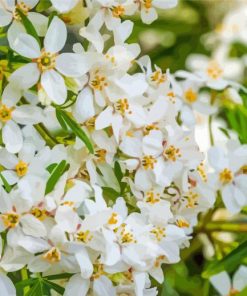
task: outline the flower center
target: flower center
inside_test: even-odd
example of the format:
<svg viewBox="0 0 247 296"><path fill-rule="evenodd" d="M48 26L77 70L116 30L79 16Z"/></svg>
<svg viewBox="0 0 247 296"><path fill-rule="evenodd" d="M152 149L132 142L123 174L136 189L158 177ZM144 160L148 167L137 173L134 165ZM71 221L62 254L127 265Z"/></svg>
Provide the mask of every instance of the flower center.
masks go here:
<svg viewBox="0 0 247 296"><path fill-rule="evenodd" d="M0 108L0 121L5 122L9 121L10 119L11 121L12 115L13 108L9 108L5 105L1 105Z"/></svg>
<svg viewBox="0 0 247 296"><path fill-rule="evenodd" d="M201 178L204 182L207 182L207 175L205 170L204 165L205 164L201 163L200 164L197 168L197 170Z"/></svg>
<svg viewBox="0 0 247 296"><path fill-rule="evenodd" d="M118 100L115 104L114 102L114 106L115 110L119 112L122 116L127 112L131 113L131 111L129 111L129 104L127 99L126 98Z"/></svg>
<svg viewBox="0 0 247 296"><path fill-rule="evenodd" d="M112 15L117 18L118 18L124 15L125 11L125 8L123 6L119 5L114 7L113 7L112 11Z"/></svg>
<svg viewBox="0 0 247 296"><path fill-rule="evenodd" d="M141 162L142 162L142 165L145 170L154 169L154 165L158 162L157 161L153 156L149 155L145 156L144 156Z"/></svg>
<svg viewBox="0 0 247 296"><path fill-rule="evenodd" d="M187 201L186 209L187 208L196 208L194 207L198 206L198 202L199 196L197 193L190 191L189 191L185 197Z"/></svg>
<svg viewBox="0 0 247 296"><path fill-rule="evenodd" d="M216 80L223 76L223 71L222 69L216 61L211 61L208 66L207 71L208 76L213 79Z"/></svg>
<svg viewBox="0 0 247 296"><path fill-rule="evenodd" d="M134 236L130 231L127 231L125 225L123 225L121 230L120 233L120 242L121 244L136 243L136 239L135 241Z"/></svg>
<svg viewBox="0 0 247 296"><path fill-rule="evenodd" d="M96 150L94 155L96 159L97 162L101 163L105 163L106 161L106 157L107 151L104 149L99 149L97 150Z"/></svg>
<svg viewBox="0 0 247 296"><path fill-rule="evenodd" d="M1 217L5 226L8 228L15 228L19 222L20 219L20 215L19 215L15 213L4 213L6 214L2 214Z"/></svg>
<svg viewBox="0 0 247 296"><path fill-rule="evenodd" d="M89 230L88 230L84 232L82 231L78 232L76 235L76 236L77 241L84 242L82 243L87 243L92 240L93 236L93 234L92 236Z"/></svg>
<svg viewBox="0 0 247 296"><path fill-rule="evenodd" d="M156 70L158 71L153 72L151 76L151 80L152 82L156 82L157 84L158 85L165 82L167 78L165 73L164 75L161 70Z"/></svg>
<svg viewBox="0 0 247 296"><path fill-rule="evenodd" d="M155 234L154 235L157 240L157 241L161 241L163 237L167 236L166 235L165 232L165 228L157 227L153 228L150 232L151 234Z"/></svg>
<svg viewBox="0 0 247 296"><path fill-rule="evenodd" d="M181 228L188 228L190 226L189 222L184 219L180 218L182 219L179 219L176 221L176 225Z"/></svg>
<svg viewBox="0 0 247 296"><path fill-rule="evenodd" d="M98 69L95 73L94 77L93 78L90 83L91 87L95 90L97 90L102 91L107 85L108 87L108 83L106 81L106 77L104 76L99 75L99 72Z"/></svg>
<svg viewBox="0 0 247 296"><path fill-rule="evenodd" d="M61 253L58 248L54 247L51 249L43 255L43 259L47 260L48 262L52 264L52 263L56 263L60 261L61 259Z"/></svg>
<svg viewBox="0 0 247 296"><path fill-rule="evenodd" d="M226 296L234 296L240 294L240 291L237 290L233 288L232 287L228 295Z"/></svg>
<svg viewBox="0 0 247 296"><path fill-rule="evenodd" d="M43 209L44 210L42 210L38 208L34 208L31 210L31 214L41 221L44 221L46 219L47 215L47 211Z"/></svg>
<svg viewBox="0 0 247 296"><path fill-rule="evenodd" d="M108 224L112 225L117 224L118 220L117 219L117 215L118 217L117 213L112 213L112 214L108 221Z"/></svg>
<svg viewBox="0 0 247 296"><path fill-rule="evenodd" d="M178 159L176 158L178 158L182 156L180 152L180 149L175 147L175 146L172 145L170 146L166 149L163 151L163 155L165 159L170 160L174 162Z"/></svg>
<svg viewBox="0 0 247 296"><path fill-rule="evenodd" d="M144 4L144 6L146 9L150 9L152 6L152 0L143 0Z"/></svg>
<svg viewBox="0 0 247 296"><path fill-rule="evenodd" d="M44 49L43 51L42 49L41 56L35 60L37 63L38 67L41 72L45 72L43 71L54 69L56 64L56 60L57 54L55 54L50 52L46 52Z"/></svg>
<svg viewBox="0 0 247 296"><path fill-rule="evenodd" d="M23 2L21 2L16 5L14 10L13 11L13 18L17 21L21 21L21 17L20 12L26 16L27 16L29 11L31 8Z"/></svg>
<svg viewBox="0 0 247 296"><path fill-rule="evenodd" d="M219 173L219 178L222 184L230 184L228 183L232 182L233 178L233 174L232 171L226 168L224 170Z"/></svg>
<svg viewBox="0 0 247 296"><path fill-rule="evenodd" d="M197 101L197 93L195 91L194 92L192 88L189 88L189 89L185 91L184 95L187 102L191 103L195 103L193 102Z"/></svg>
<svg viewBox="0 0 247 296"><path fill-rule="evenodd" d="M155 192L151 191L150 191L146 193L146 202L153 204L154 204L160 201L160 195L159 193L155 194Z"/></svg>
<svg viewBox="0 0 247 296"><path fill-rule="evenodd" d="M25 176L28 170L28 164L21 160L16 164L15 168L16 172L19 177L21 177Z"/></svg>
<svg viewBox="0 0 247 296"><path fill-rule="evenodd" d="M144 127L144 135L149 135L149 133L153 130L159 130L159 129L155 124L152 124L148 125Z"/></svg>

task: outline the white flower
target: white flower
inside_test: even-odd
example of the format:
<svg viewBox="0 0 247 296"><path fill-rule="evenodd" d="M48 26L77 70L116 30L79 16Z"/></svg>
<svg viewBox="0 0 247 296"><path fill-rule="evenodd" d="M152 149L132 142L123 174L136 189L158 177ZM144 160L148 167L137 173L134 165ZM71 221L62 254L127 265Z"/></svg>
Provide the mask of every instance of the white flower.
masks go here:
<svg viewBox="0 0 247 296"><path fill-rule="evenodd" d="M222 148L218 147L213 147L209 150L208 155L210 164L214 168L215 172L212 182L214 184L215 188L221 190L222 196L223 201L226 207L230 212L234 214L239 212L243 206L247 205L247 200L245 194L246 190L247 178L245 172L247 156L247 149L246 145L240 146L238 142L229 141L227 147L228 149L227 154Z"/></svg>
<svg viewBox="0 0 247 296"><path fill-rule="evenodd" d="M244 266L240 266L233 276L232 282L230 277L227 272L224 271L218 274L211 277L210 281L214 287L221 296L234 295L236 295L242 291L247 285L246 281L247 277L247 268Z"/></svg>
<svg viewBox="0 0 247 296"><path fill-rule="evenodd" d="M13 49L21 55L33 61L25 65L17 70L11 75L10 79L13 83L17 84L19 88L24 89L30 88L40 80L41 85L51 100L58 104L63 104L67 97L67 90L63 76L72 77L80 77L88 71L91 65L92 61L87 55L81 55L73 53L67 53L57 54L64 47L67 37L67 30L65 25L58 17L54 17L49 27L44 39L44 48L41 49L36 39L30 35L22 33L16 38L13 44Z"/></svg>
<svg viewBox="0 0 247 296"><path fill-rule="evenodd" d="M73 9L75 7L79 0L70 0L66 1L60 0L51 0L51 2L55 9L59 11L60 13L64 13L69 11Z"/></svg>

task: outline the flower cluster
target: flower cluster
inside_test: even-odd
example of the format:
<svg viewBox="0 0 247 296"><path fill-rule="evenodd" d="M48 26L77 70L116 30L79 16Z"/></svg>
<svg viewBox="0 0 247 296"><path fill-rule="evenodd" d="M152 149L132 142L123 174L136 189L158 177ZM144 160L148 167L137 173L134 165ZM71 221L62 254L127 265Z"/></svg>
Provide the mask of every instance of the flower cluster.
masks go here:
<svg viewBox="0 0 247 296"><path fill-rule="evenodd" d="M133 29L133 22L121 18L125 16L130 16L140 9L142 21L149 23L158 17L155 8L170 8L176 5L177 0L96 0L86 1L86 7L79 1L51 1L50 17L37 12L37 0L20 1L0 1L0 26L8 26L9 56L15 66L7 65L7 71L3 70L0 106L1 139L0 160L1 167L0 226L2 237L2 252L0 267L5 272L14 272L26 268L33 278L40 272L44 278L52 275L69 274L69 281L65 283L65 296L76 295L157 295L157 289L151 286L150 275L162 284L163 278L162 263L171 264L180 261L180 249L189 245L190 234L197 222L197 215L213 206L217 190L221 189L225 205L237 213L247 202L244 192L247 182L246 168L247 148L234 142L230 144L229 157L216 147L208 154L216 173L208 174L205 167L204 157L195 140L194 129L196 123L194 110L211 115L215 108L203 93L205 86L213 90L224 89L231 86L238 90L239 86L222 78L222 71L216 63L210 63L206 69L194 74L181 71L172 75L168 69L165 73L157 66L153 67L148 56L139 57L141 51L139 45L126 42ZM81 7L88 18L87 26L81 26L79 34L83 41L73 45L73 51L68 52L67 40L69 11ZM15 295L15 289L8 278L2 272L0 279L3 295Z"/></svg>

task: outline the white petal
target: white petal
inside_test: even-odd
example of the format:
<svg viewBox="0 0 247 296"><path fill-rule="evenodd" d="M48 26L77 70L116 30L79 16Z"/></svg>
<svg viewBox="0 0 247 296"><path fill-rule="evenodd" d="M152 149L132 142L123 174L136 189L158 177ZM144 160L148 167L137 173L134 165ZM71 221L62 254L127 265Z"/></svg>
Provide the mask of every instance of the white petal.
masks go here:
<svg viewBox="0 0 247 296"><path fill-rule="evenodd" d="M2 103L10 107L14 106L20 99L22 95L22 94L21 90L17 87L16 88L16 84L13 83L9 83L5 88L2 95Z"/></svg>
<svg viewBox="0 0 247 296"><path fill-rule="evenodd" d="M0 273L0 287L1 295L4 296L16 296L16 290L14 285L10 279L5 275L2 273Z"/></svg>
<svg viewBox="0 0 247 296"><path fill-rule="evenodd" d="M51 100L55 102L57 104L63 104L66 99L67 94L67 90L63 77L55 71L53 70L52 70L44 72L41 76L41 84L44 89Z"/></svg>
<svg viewBox="0 0 247 296"><path fill-rule="evenodd" d="M30 63L23 66L18 69L10 76L9 81L15 85L17 89L18 88L23 89L25 90L30 88L37 83L38 79L39 81L40 73L36 63Z"/></svg>
<svg viewBox="0 0 247 296"><path fill-rule="evenodd" d="M77 296L86 296L89 289L90 283L90 281L88 280L84 280L81 276L80 274L77 274L72 276L66 286L64 296L72 296L70 295Z"/></svg>
<svg viewBox="0 0 247 296"><path fill-rule="evenodd" d="M58 207L57 212L56 210L55 220L61 228L62 229L65 231L70 232L75 232L77 227L79 223L79 217L72 207L66 205Z"/></svg>
<svg viewBox="0 0 247 296"><path fill-rule="evenodd" d="M18 162L18 158L13 154L8 152L7 150L3 148L3 149L0 150L0 164L4 166L7 169L13 169Z"/></svg>
<svg viewBox="0 0 247 296"><path fill-rule="evenodd" d="M4 8L3 10L0 6L0 27L3 27L9 25L12 20L12 15L9 11L8 13Z"/></svg>
<svg viewBox="0 0 247 296"><path fill-rule="evenodd" d="M219 293L219 294L223 296L228 294L230 291L231 287L231 283L229 275L224 271L210 278L210 281L214 287Z"/></svg>
<svg viewBox="0 0 247 296"><path fill-rule="evenodd" d="M242 291L247 285L247 267L245 266L240 266L236 272L235 273L233 277L233 288L239 291Z"/></svg>
<svg viewBox="0 0 247 296"><path fill-rule="evenodd" d="M95 126L96 130L104 129L106 127L110 126L112 121L112 116L113 108L110 106L109 106L102 112L98 115L95 122Z"/></svg>
<svg viewBox="0 0 247 296"><path fill-rule="evenodd" d="M39 107L27 105L22 105L17 107L16 108L12 113L13 115L13 119L18 123L23 125L32 124L36 124L42 121L41 110Z"/></svg>
<svg viewBox="0 0 247 296"><path fill-rule="evenodd" d="M28 14L28 18L32 23L38 35L39 36L44 37L47 31L48 22L48 18L45 16L39 13L33 12L29 12Z"/></svg>
<svg viewBox="0 0 247 296"><path fill-rule="evenodd" d="M45 227L43 223L32 215L31 214L27 214L23 216L22 217L20 221L20 222L22 226L23 232L28 235L30 235L36 237L42 237L46 236L47 232Z"/></svg>
<svg viewBox="0 0 247 296"><path fill-rule="evenodd" d="M235 199L234 192L234 186L232 185L227 185L229 186L225 186L222 191L222 198L224 203L226 207L232 214L236 214L236 213L240 212L241 208L241 205L239 205L238 200Z"/></svg>
<svg viewBox="0 0 247 296"><path fill-rule="evenodd" d="M86 249L83 248L81 251L75 254L75 257L80 267L81 272L81 276L86 279L89 279L91 276L93 272L93 265L87 252Z"/></svg>
<svg viewBox="0 0 247 296"><path fill-rule="evenodd" d="M94 61L93 57L89 54L85 54L67 53L62 53L57 57L56 62L56 69L61 73L66 76L71 77L79 77L83 75L88 72L94 62Z"/></svg>
<svg viewBox="0 0 247 296"><path fill-rule="evenodd" d="M80 93L77 98L76 103L74 109L74 114L76 119L81 123L85 122L87 120L95 115L95 110L94 105L93 94L90 88L89 89L88 87L83 90Z"/></svg>
<svg viewBox="0 0 247 296"><path fill-rule="evenodd" d="M142 9L141 12L141 18L143 22L147 24L151 24L154 20L156 20L158 16L157 17L157 13L155 9L153 8L151 8L147 10L146 9Z"/></svg>
<svg viewBox="0 0 247 296"><path fill-rule="evenodd" d="M66 26L62 20L61 20L56 16L55 16L52 21L49 27L44 40L44 46L46 50L46 51L55 53L60 51L64 46L67 38L67 31Z"/></svg>
<svg viewBox="0 0 247 296"><path fill-rule="evenodd" d="M114 296L116 295L116 291L114 287L113 286L112 282L106 277L105 276L101 276L100 278L94 281L93 289L94 293L95 296Z"/></svg>
<svg viewBox="0 0 247 296"><path fill-rule="evenodd" d="M14 47L18 54L19 54L27 58L33 59L34 58L38 58L41 54L39 45L37 41L34 37L30 35L25 33L21 33L14 42Z"/></svg>
<svg viewBox="0 0 247 296"><path fill-rule="evenodd" d="M61 0L51 0L52 3L56 10L57 10L62 13L70 11L77 3L80 0L65 0L67 1Z"/></svg>
<svg viewBox="0 0 247 296"><path fill-rule="evenodd" d="M22 147L23 141L23 139L21 131L19 127L15 122L11 120L12 121L7 122L3 128L2 131L2 135L3 141L7 150L12 153L16 153L20 151Z"/></svg>

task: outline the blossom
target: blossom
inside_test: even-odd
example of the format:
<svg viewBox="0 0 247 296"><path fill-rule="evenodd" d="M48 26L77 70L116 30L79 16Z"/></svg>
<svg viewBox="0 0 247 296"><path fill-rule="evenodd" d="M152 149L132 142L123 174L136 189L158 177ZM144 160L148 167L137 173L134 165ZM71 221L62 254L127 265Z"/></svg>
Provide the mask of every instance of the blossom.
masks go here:
<svg viewBox="0 0 247 296"><path fill-rule="evenodd" d="M62 104L66 100L67 94L67 90L64 79L62 75L70 77L78 77L87 72L90 67L91 63L86 54L84 56L71 53L67 53L57 54L64 47L67 37L67 30L65 25L58 17L54 17L49 27L44 39L44 48L41 49L36 39L30 35L22 32L15 40L13 49L21 55L33 61L15 71L10 77L10 81L15 81L21 89L26 89L30 88L40 80L41 85L51 100L58 104ZM25 80L21 79L25 76Z"/></svg>

